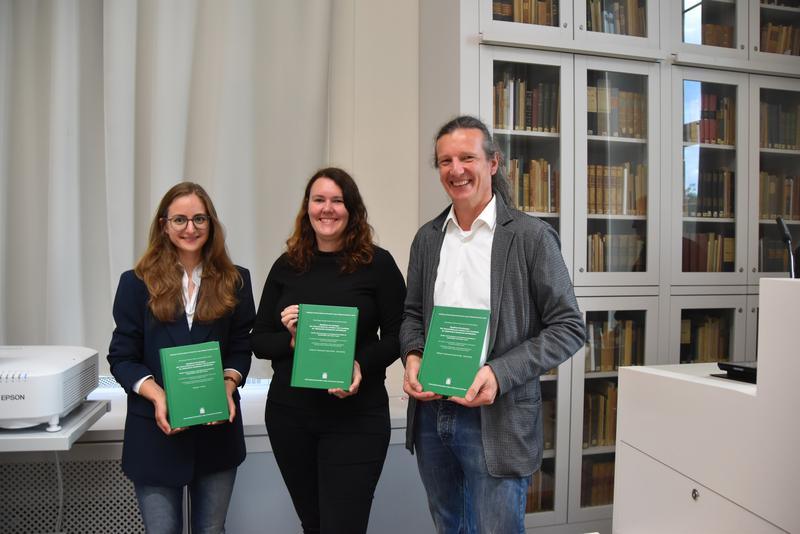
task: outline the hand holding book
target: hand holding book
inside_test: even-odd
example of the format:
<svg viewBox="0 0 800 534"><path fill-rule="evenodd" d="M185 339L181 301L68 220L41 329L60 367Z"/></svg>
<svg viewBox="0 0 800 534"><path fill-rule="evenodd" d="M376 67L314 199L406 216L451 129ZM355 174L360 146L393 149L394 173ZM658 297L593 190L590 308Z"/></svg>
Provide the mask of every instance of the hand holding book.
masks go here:
<svg viewBox="0 0 800 534"><path fill-rule="evenodd" d="M476 375L475 379L467 391L463 398L459 397L450 397L450 400L463 406L472 408L484 405L492 405L498 393L498 385L496 377L490 366L484 365L479 370Z"/></svg>
<svg viewBox="0 0 800 534"><path fill-rule="evenodd" d="M290 347L294 349L297 329L297 325L299 316L299 305L296 304L288 306L281 311L281 322L284 326L291 334Z"/></svg>
<svg viewBox="0 0 800 534"><path fill-rule="evenodd" d="M355 361L353 363L353 378L351 384L347 390L340 388L332 388L328 389L328 393L333 395L341 399L357 394L362 378L359 362Z"/></svg>
<svg viewBox="0 0 800 534"><path fill-rule="evenodd" d="M422 385L419 381L418 377L421 364L421 355L417 353L409 353L406 357L403 389L406 394L415 399L421 401L437 400L443 398L442 395L429 391L424 391Z"/></svg>
<svg viewBox="0 0 800 534"><path fill-rule="evenodd" d="M151 378L144 381L141 385L139 390L139 394L153 403L155 415L155 420L158 427L167 435L173 435L186 429L184 428L177 428L173 429L169 423L167 403L165 391L158 385L154 379Z"/></svg>

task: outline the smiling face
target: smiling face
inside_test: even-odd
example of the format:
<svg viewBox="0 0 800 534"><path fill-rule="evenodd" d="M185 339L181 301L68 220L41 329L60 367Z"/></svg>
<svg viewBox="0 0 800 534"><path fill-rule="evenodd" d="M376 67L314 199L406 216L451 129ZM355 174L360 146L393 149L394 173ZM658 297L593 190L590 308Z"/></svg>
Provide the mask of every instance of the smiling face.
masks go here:
<svg viewBox="0 0 800 534"><path fill-rule="evenodd" d="M168 220L164 220L164 231L176 249L180 261L186 269L191 269L200 262L203 247L208 240L211 222L207 222L204 228L196 228L192 220L195 215L208 215L204 202L196 194L191 194L178 197L169 205L166 218L170 219L178 215L184 215L189 221L183 229L177 229Z"/></svg>
<svg viewBox="0 0 800 534"><path fill-rule="evenodd" d="M343 236L349 220L349 214L345 204L342 190L334 181L326 177L319 177L311 186L307 208L309 220L316 236L317 247L320 251L333 252L341 250L343 243Z"/></svg>
<svg viewBox="0 0 800 534"><path fill-rule="evenodd" d="M498 169L498 160L496 154L488 158L484 148L484 136L480 130L472 128L460 128L440 137L436 143L436 160L441 182L446 192L451 199L460 221L459 212L477 215L488 203L492 197L492 176Z"/></svg>

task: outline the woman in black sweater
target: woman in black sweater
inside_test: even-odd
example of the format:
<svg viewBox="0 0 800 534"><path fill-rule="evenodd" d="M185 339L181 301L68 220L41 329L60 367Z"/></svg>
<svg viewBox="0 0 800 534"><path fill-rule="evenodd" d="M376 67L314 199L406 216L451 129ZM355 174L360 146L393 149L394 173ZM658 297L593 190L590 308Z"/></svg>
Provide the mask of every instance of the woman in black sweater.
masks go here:
<svg viewBox="0 0 800 534"><path fill-rule="evenodd" d="M267 401L265 420L272 449L305 533L353 533L366 532L373 495L387 453L390 431L388 396L384 385L385 371L399 356L398 334L402 318L405 289L403 277L389 252L375 245L366 210L355 182L344 170L328 167L315 173L308 182L292 235L287 241L287 251L273 264L263 291L252 335L253 350L257 358L271 359L274 372ZM317 390L290 386L299 303L357 307L359 311L352 385L347 389Z"/></svg>

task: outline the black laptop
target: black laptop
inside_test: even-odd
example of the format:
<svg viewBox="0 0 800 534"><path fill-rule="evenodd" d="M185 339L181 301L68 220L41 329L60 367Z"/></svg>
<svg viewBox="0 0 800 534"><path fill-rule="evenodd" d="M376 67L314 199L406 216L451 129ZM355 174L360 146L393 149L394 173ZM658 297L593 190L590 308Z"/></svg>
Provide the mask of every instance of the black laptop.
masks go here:
<svg viewBox="0 0 800 534"><path fill-rule="evenodd" d="M714 376L751 383L756 383L757 371L757 361L741 361L737 362L718 362L718 366L721 370L727 372L724 374L715 374Z"/></svg>

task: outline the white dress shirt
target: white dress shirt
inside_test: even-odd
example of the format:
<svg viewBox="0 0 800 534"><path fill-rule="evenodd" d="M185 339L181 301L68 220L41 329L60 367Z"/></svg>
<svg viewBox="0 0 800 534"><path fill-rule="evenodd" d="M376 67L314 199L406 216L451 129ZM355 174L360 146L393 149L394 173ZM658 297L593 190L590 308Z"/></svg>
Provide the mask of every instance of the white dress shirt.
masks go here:
<svg viewBox="0 0 800 534"><path fill-rule="evenodd" d="M496 201L494 196L473 223L469 230L462 230L458 224L454 209L452 206L443 226L444 236L434 289L434 305L490 310L490 289L491 253L496 221ZM488 326L481 355L480 366L487 360L488 337Z"/></svg>

